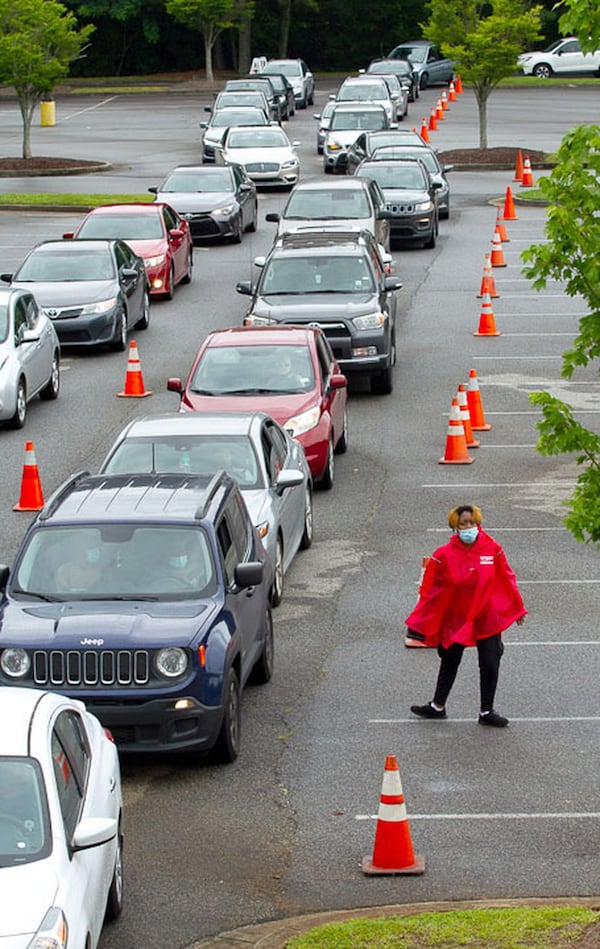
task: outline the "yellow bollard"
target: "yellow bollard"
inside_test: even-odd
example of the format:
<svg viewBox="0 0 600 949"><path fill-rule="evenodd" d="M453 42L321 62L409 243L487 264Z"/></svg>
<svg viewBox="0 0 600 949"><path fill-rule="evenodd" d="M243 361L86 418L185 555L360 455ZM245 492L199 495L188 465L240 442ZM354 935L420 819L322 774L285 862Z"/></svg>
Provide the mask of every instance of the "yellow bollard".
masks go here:
<svg viewBox="0 0 600 949"><path fill-rule="evenodd" d="M40 102L40 114L41 126L55 126L55 100L45 100Z"/></svg>

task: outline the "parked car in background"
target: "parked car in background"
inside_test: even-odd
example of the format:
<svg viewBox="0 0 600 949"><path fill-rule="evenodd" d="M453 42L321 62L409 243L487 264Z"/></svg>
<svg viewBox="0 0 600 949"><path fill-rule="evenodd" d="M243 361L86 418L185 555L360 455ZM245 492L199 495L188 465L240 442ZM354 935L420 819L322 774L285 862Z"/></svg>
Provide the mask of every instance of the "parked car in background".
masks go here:
<svg viewBox="0 0 600 949"><path fill-rule="evenodd" d="M142 203L115 204L96 207L89 211L75 231L63 233L63 238L84 239L111 239L118 238L126 242L134 252L144 260L151 295L172 299L176 285L191 283L193 268L193 243L188 222L183 218L167 203L161 202L152 204Z"/></svg>
<svg viewBox="0 0 600 949"><path fill-rule="evenodd" d="M321 113L315 113L313 117L320 122L317 131L317 153L323 155L325 137L329 128L331 116L336 104L335 100L327 100L324 104Z"/></svg>
<svg viewBox="0 0 600 949"><path fill-rule="evenodd" d="M432 85L449 83L454 77L454 63L451 59L444 57L435 45L426 40L413 40L401 44L393 48L389 53L387 59L407 59L411 62L419 77L419 86L422 90Z"/></svg>
<svg viewBox="0 0 600 949"><path fill-rule="evenodd" d="M157 201L168 201L187 222L193 241L218 238L230 239L235 243L241 242L243 233L257 229L258 203L256 186L239 165L221 166L203 164L178 166L170 172L159 186L147 189L156 196Z"/></svg>
<svg viewBox="0 0 600 949"><path fill-rule="evenodd" d="M166 473L170 472L212 475L223 469L237 481L253 522L273 565L272 605L277 606L282 601L285 574L298 550L310 547L313 535L312 478L302 445L272 418L264 413L193 412L156 415L133 419L117 437L100 468L101 474Z"/></svg>
<svg viewBox="0 0 600 949"><path fill-rule="evenodd" d="M260 275L255 285L248 281L237 282L236 291L253 297L244 320L245 326L260 326L285 323L321 326L343 373L368 376L373 392L390 394L393 383L392 371L396 358L396 292L402 285L398 278L387 275L378 244L369 232L315 230L285 235L276 241L266 258L257 258L254 263L260 267Z"/></svg>
<svg viewBox="0 0 600 949"><path fill-rule="evenodd" d="M386 199L386 208L392 215L390 219L391 239L420 241L425 248L434 248L436 243L439 214L437 204L437 195L440 185L433 181L424 164L418 159L385 161L365 160L355 172L356 176L370 178L377 181Z"/></svg>
<svg viewBox="0 0 600 949"><path fill-rule="evenodd" d="M389 214L385 209L385 199L377 183L366 180L346 177L332 182L319 179L301 182L293 188L282 212L269 212L266 216L266 221L278 224L277 236L321 228L330 231L334 229L369 231L385 251L389 251Z"/></svg>
<svg viewBox="0 0 600 949"><path fill-rule="evenodd" d="M578 38L570 36L556 41L543 51L532 51L521 54L518 58L519 65L525 75L532 75L538 78L547 79L554 75L575 74L600 74L600 48L592 53L583 53Z"/></svg>
<svg viewBox="0 0 600 949"><path fill-rule="evenodd" d="M273 126L264 128L236 126L227 130L220 145L215 150L215 160L217 164L239 164L248 176L259 187L292 187L300 178L300 164L296 149L301 143L297 141L291 142L282 128Z"/></svg>
<svg viewBox="0 0 600 949"><path fill-rule="evenodd" d="M306 64L302 59L273 59L268 61L261 74L267 76L273 73L280 73L288 78L294 90L296 105L301 109L313 104L314 99L315 83L314 76Z"/></svg>
<svg viewBox="0 0 600 949"><path fill-rule="evenodd" d="M347 151L363 130L385 130L390 128L390 123L386 111L380 104L364 102L341 103L337 102L331 116L329 129L326 135L324 145L324 173L344 173L346 169Z"/></svg>
<svg viewBox="0 0 600 949"><path fill-rule="evenodd" d="M229 127L241 125L250 126L270 126L273 122L265 113L263 109L256 106L240 106L224 108L212 113L210 119L205 122L200 122L200 127L204 129L204 133L202 141L202 163L215 163L215 149L221 145L224 135Z"/></svg>
<svg viewBox="0 0 600 949"><path fill-rule="evenodd" d="M35 688L0 687L0 944L10 949L75 946L96 949L104 920L118 918L123 906L123 848L121 775L117 751L112 737L82 702ZM22 683L22 652L2 649L2 679L12 679L12 686Z"/></svg>
<svg viewBox="0 0 600 949"><path fill-rule="evenodd" d="M262 109L269 120L271 119L271 111L267 97L263 90L224 90L216 94L214 102L211 106L204 106L204 112L213 113L225 108L242 108L249 107Z"/></svg>
<svg viewBox="0 0 600 949"><path fill-rule="evenodd" d="M378 59L372 61L365 72L369 75L375 75L391 73L395 74L408 91L408 102L415 102L419 97L419 76L409 59Z"/></svg>
<svg viewBox="0 0 600 949"><path fill-rule="evenodd" d="M116 351L124 351L127 344L127 335L130 328L147 329L150 321L150 294L144 261L123 240L63 240L45 241L35 246L15 272L0 275L0 279L12 286L33 292L40 308L53 322L62 347L97 347L105 345Z"/></svg>
<svg viewBox="0 0 600 949"><path fill-rule="evenodd" d="M287 77L282 73L269 72L268 76L279 98L281 116L282 120L286 121L295 114L296 107L294 89Z"/></svg>
<svg viewBox="0 0 600 949"><path fill-rule="evenodd" d="M233 761L240 751L240 691L250 678L267 683L273 671L273 637L270 598L274 572L235 480L222 472L210 478L183 474L91 475L79 472L58 488L27 529L11 569L0 569L3 608L0 620L0 685L36 687L78 698L109 729L124 752L215 753L220 760Z"/></svg>
<svg viewBox="0 0 600 949"><path fill-rule="evenodd" d="M326 338L318 327L264 326L230 328L209 333L197 353L185 383L179 378L168 379L167 388L180 395L180 411L220 411L267 412L303 446L314 481L330 490L334 479L334 454L347 451L348 438L346 377L341 372Z"/></svg>
<svg viewBox="0 0 600 949"><path fill-rule="evenodd" d="M437 193L438 210L440 219L448 219L450 212L450 190L447 178L448 173L455 167L451 164L441 165L437 156L433 149L399 144L376 147L369 158L374 161L382 160L386 161L409 158L421 160L434 181L440 184Z"/></svg>
<svg viewBox="0 0 600 949"><path fill-rule="evenodd" d="M258 74L255 74L245 77L227 80L225 86L225 90L258 90L264 92L269 103L271 119L280 124L282 120L282 112L280 99L268 75Z"/></svg>
<svg viewBox="0 0 600 949"><path fill-rule="evenodd" d="M335 96L336 102L370 102L378 104L385 109L390 127L396 124L399 118L398 114L399 108L398 95L394 95L384 77L365 74L346 78L339 88ZM404 109L404 101L400 104Z"/></svg>
<svg viewBox="0 0 600 949"><path fill-rule="evenodd" d="M347 174L352 175L363 160L370 157L376 149L389 145L409 145L415 148L425 148L429 147L417 132L405 128L401 129L361 132L347 149L345 168Z"/></svg>
<svg viewBox="0 0 600 949"><path fill-rule="evenodd" d="M60 384L60 344L52 321L40 310L32 293L27 290L2 287L0 291L0 422L19 430L25 423L28 403L37 396L44 400L53 400L58 397Z"/></svg>

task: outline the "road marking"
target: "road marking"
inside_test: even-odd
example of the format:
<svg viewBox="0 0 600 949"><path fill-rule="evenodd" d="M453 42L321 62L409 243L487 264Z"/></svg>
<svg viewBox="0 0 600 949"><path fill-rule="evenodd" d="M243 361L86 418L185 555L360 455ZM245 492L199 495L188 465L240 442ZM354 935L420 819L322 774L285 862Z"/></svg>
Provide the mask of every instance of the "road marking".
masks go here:
<svg viewBox="0 0 600 949"><path fill-rule="evenodd" d="M531 487L533 483L537 487L562 487L567 488L576 484L576 480L572 479L562 479L557 481L545 482L538 481L532 482L491 482L479 483L475 482L469 483L427 483L421 484L421 488L431 488L435 489L444 488L451 490L458 488L464 488L477 489L503 487L507 488L518 487Z"/></svg>
<svg viewBox="0 0 600 949"><path fill-rule="evenodd" d="M119 95L114 95L96 104L77 111L63 117L62 122L67 121L72 118L77 117L88 112L97 110L99 108L119 98Z"/></svg>
<svg viewBox="0 0 600 949"><path fill-rule="evenodd" d="M516 813L485 813L431 814L409 814L409 820L430 820L434 821L447 820L553 820L562 819L566 820L581 819L598 819L600 812L569 812L557 813L553 812L543 813ZM379 815L357 814L354 820L361 821L379 820Z"/></svg>
<svg viewBox="0 0 600 949"><path fill-rule="evenodd" d="M584 717L572 716L574 717L551 717L529 718L510 718L511 723L560 723L583 722L600 722L600 716ZM413 725L430 725L430 720L416 717L402 719L371 719L366 723L377 725L381 724L386 725L408 724ZM475 722L475 718L471 717L469 718L461 718L443 719L443 727L453 724L471 724Z"/></svg>

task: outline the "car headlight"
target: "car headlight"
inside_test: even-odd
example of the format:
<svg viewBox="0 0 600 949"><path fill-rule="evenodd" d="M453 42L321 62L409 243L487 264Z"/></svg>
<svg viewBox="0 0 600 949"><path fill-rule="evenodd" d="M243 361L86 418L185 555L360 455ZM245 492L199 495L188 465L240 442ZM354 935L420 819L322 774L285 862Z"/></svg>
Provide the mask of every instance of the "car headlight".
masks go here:
<svg viewBox="0 0 600 949"><path fill-rule="evenodd" d="M236 206L232 203L222 207L216 208L211 212L214 215L229 215L235 212Z"/></svg>
<svg viewBox="0 0 600 949"><path fill-rule="evenodd" d="M297 437L302 434L314 428L318 425L320 418L320 411L318 406L317 406L287 420L284 426L290 433L293 437Z"/></svg>
<svg viewBox="0 0 600 949"><path fill-rule="evenodd" d="M285 161L281 164L282 169L294 167L298 164L297 159L290 159Z"/></svg>
<svg viewBox="0 0 600 949"><path fill-rule="evenodd" d="M158 650L155 656L155 665L158 673L166 678L171 679L178 677L184 674L188 667L188 657L185 651L178 647L170 647Z"/></svg>
<svg viewBox="0 0 600 949"><path fill-rule="evenodd" d="M68 942L68 926L63 911L58 907L54 906L49 909L44 918L40 927L29 945L31 949L66 949Z"/></svg>
<svg viewBox="0 0 600 949"><path fill-rule="evenodd" d="M352 321L356 328L361 330L376 329L385 324L385 315L379 311L373 313L353 318Z"/></svg>
<svg viewBox="0 0 600 949"><path fill-rule="evenodd" d="M415 203L415 212L423 212L430 211L433 207L433 202L430 200L420 202Z"/></svg>
<svg viewBox="0 0 600 949"><path fill-rule="evenodd" d="M244 326L257 326L276 325L278 320L268 317L264 316L259 316L252 314L248 314L244 319Z"/></svg>
<svg viewBox="0 0 600 949"><path fill-rule="evenodd" d="M0 668L5 675L13 679L24 678L29 671L31 664L29 656L26 650L17 647L13 647L3 650L0 659Z"/></svg>
<svg viewBox="0 0 600 949"><path fill-rule="evenodd" d="M99 314L108 312L117 306L117 298L114 297L109 299L85 305L82 309L82 314L84 315L95 314L93 313Z"/></svg>
<svg viewBox="0 0 600 949"><path fill-rule="evenodd" d="M166 255L162 254L145 259L145 264L146 268L154 267L162 265L166 260Z"/></svg>

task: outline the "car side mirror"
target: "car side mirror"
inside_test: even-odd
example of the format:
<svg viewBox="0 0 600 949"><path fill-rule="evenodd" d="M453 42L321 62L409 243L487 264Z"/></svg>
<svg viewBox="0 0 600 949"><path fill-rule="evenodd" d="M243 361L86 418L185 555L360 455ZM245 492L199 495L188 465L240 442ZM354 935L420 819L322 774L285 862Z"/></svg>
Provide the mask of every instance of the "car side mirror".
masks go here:
<svg viewBox="0 0 600 949"><path fill-rule="evenodd" d="M179 228L169 229L169 239L181 239L184 235L184 231Z"/></svg>
<svg viewBox="0 0 600 949"><path fill-rule="evenodd" d="M276 480L275 485L277 493L280 495L288 488L298 486L302 484L304 480L303 472L297 469L285 470L280 472Z"/></svg>
<svg viewBox="0 0 600 949"><path fill-rule="evenodd" d="M314 113L316 114L313 114L313 118L317 120L319 120L321 119L321 115L320 113L318 114Z"/></svg>
<svg viewBox="0 0 600 949"><path fill-rule="evenodd" d="M237 292L243 295L253 296L253 289L251 281L241 281L236 284L236 292Z"/></svg>
<svg viewBox="0 0 600 949"><path fill-rule="evenodd" d="M0 591L3 592L5 591L8 581L10 570L8 566L4 564L0 564Z"/></svg>
<svg viewBox="0 0 600 949"><path fill-rule="evenodd" d="M205 106L204 109L205 112L211 113L212 111L212 107L210 106Z"/></svg>
<svg viewBox="0 0 600 949"><path fill-rule="evenodd" d="M134 268L124 268L121 272L122 277L127 281L131 281L139 277L138 271Z"/></svg>
<svg viewBox="0 0 600 949"><path fill-rule="evenodd" d="M64 232L62 235L63 239L73 239L74 237L74 232Z"/></svg>
<svg viewBox="0 0 600 949"><path fill-rule="evenodd" d="M206 129L208 126L208 122L204 121L199 122L199 128Z"/></svg>
<svg viewBox="0 0 600 949"><path fill-rule="evenodd" d="M377 213L377 220L391 220L394 216L392 212L386 210L382 210Z"/></svg>
<svg viewBox="0 0 600 949"><path fill-rule="evenodd" d="M280 214L276 212L270 212L265 215L265 219L267 222L278 223L281 218Z"/></svg>
<svg viewBox="0 0 600 949"><path fill-rule="evenodd" d="M442 168L442 174L446 174L453 170L455 166L452 164L448 164L450 165L444 165Z"/></svg>
<svg viewBox="0 0 600 949"><path fill-rule="evenodd" d="M390 123L390 127L389 125L390 130L395 130L399 128L398 123Z"/></svg>
<svg viewBox="0 0 600 949"><path fill-rule="evenodd" d="M330 389L334 390L344 388L347 386L347 378L344 374L340 373L333 373L330 379Z"/></svg>
<svg viewBox="0 0 600 949"><path fill-rule="evenodd" d="M389 292L394 291L401 289L403 285L401 281L395 276L388 276L384 278L384 289Z"/></svg>
<svg viewBox="0 0 600 949"><path fill-rule="evenodd" d="M154 186L152 186L147 189L149 193L156 194L158 193L158 188Z"/></svg>
<svg viewBox="0 0 600 949"><path fill-rule="evenodd" d="M253 259L253 265L259 268L263 268L265 265L266 261L266 257L262 256L259 256Z"/></svg>
<svg viewBox="0 0 600 949"><path fill-rule="evenodd" d="M256 586L262 582L264 574L264 567L263 562L248 562L236 565L234 572L234 581L237 586L241 588L248 588Z"/></svg>
<svg viewBox="0 0 600 949"><path fill-rule="evenodd" d="M13 274L11 273L2 273L4 274L0 274L0 280L1 280L6 283L10 284L12 282Z"/></svg>
<svg viewBox="0 0 600 949"><path fill-rule="evenodd" d="M166 386L167 390L176 392L181 395L183 392L183 387L182 380L176 377L172 377L167 380Z"/></svg>

